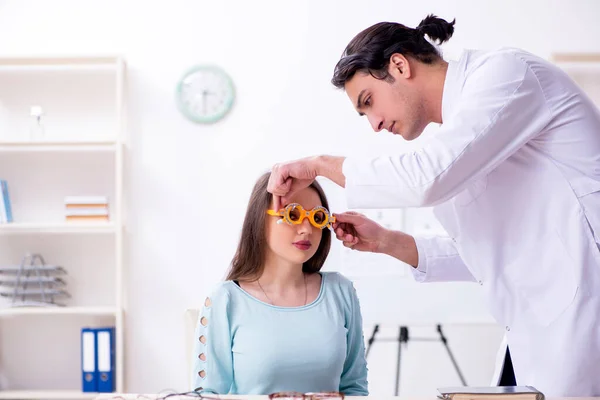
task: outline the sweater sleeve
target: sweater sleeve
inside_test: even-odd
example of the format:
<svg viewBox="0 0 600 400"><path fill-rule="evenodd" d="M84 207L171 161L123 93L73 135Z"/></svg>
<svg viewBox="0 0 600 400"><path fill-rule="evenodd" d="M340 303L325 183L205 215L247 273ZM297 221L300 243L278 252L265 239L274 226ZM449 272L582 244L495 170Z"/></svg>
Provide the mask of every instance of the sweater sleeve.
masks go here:
<svg viewBox="0 0 600 400"><path fill-rule="evenodd" d="M192 374L193 390L202 390L220 394L226 394L230 391L233 381L232 345L229 316L230 294L225 288L221 287L207 298L198 319L194 339L193 369Z"/></svg>
<svg viewBox="0 0 600 400"><path fill-rule="evenodd" d="M352 282L342 277L342 283L347 293L346 297L350 299L350 306L346 315L347 327L347 352L343 370L340 382L340 391L347 396L368 396L367 366L365 352L361 310L357 294Z"/></svg>

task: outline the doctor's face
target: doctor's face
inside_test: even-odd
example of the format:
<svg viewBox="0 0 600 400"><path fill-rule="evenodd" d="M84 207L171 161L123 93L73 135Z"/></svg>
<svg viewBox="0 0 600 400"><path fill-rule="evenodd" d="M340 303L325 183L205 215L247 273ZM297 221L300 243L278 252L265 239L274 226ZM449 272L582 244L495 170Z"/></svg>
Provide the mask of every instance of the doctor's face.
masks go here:
<svg viewBox="0 0 600 400"><path fill-rule="evenodd" d="M378 79L365 72L358 72L345 84L345 90L352 103L360 115L366 116L375 133L385 129L391 133L402 136L407 141L413 140L421 134L429 122L426 117L422 96L414 79L411 79L408 63L405 63L403 72L396 66L389 68L390 76L386 79Z"/></svg>

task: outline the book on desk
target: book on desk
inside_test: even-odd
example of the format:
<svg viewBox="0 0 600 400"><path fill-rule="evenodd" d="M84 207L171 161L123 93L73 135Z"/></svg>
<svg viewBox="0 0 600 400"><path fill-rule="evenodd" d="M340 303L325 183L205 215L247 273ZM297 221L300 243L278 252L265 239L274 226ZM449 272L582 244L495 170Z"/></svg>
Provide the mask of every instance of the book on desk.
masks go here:
<svg viewBox="0 0 600 400"><path fill-rule="evenodd" d="M438 389L440 399L449 400L499 400L504 399L509 400L544 400L544 394L531 386L491 386L489 387L446 387Z"/></svg>

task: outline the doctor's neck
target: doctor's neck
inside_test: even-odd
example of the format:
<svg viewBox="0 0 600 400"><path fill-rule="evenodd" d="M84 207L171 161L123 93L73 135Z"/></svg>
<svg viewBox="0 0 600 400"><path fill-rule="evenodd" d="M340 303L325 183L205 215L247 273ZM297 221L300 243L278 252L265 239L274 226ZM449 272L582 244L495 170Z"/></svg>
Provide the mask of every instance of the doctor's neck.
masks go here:
<svg viewBox="0 0 600 400"><path fill-rule="evenodd" d="M412 68L418 81L419 91L421 92L423 104L425 107L425 111L428 121L440 124L442 123L442 106L443 92L447 74L448 67L448 63L441 59L433 64L426 64L418 62L412 64Z"/></svg>

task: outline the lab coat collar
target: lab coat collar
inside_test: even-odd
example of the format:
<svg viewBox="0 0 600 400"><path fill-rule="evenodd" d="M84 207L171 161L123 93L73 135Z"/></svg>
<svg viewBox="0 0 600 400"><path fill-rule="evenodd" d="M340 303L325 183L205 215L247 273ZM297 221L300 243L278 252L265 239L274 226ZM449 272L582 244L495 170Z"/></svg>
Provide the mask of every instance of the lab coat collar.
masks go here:
<svg viewBox="0 0 600 400"><path fill-rule="evenodd" d="M462 80L460 73L461 68L459 67L464 63L465 53L463 52L459 60L460 61L448 60L448 67L443 89L442 102L442 123L449 120L457 102Z"/></svg>

